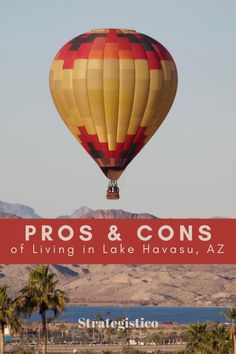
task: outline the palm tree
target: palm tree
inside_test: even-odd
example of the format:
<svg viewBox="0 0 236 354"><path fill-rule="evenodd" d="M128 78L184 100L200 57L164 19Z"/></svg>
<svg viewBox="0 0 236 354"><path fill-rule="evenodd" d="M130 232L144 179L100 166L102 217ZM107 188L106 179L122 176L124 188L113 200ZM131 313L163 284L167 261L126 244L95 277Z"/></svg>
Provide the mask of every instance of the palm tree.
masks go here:
<svg viewBox="0 0 236 354"><path fill-rule="evenodd" d="M201 323L197 323L193 324L188 327L188 341L186 349L186 353L197 353L201 354L206 353L206 349L207 335L206 324Z"/></svg>
<svg viewBox="0 0 236 354"><path fill-rule="evenodd" d="M233 344L231 339L230 337L230 333L223 324L218 324L213 327L209 333L209 346L211 350L211 353L217 354L228 354L232 352L232 348Z"/></svg>
<svg viewBox="0 0 236 354"><path fill-rule="evenodd" d="M68 302L68 297L66 293L60 289L57 289L56 286L59 281L55 279L56 275L49 270L49 265L41 265L36 268L28 268L29 276L27 285L21 289L21 294L18 299L22 312L26 315L31 315L37 312L41 315L43 344L42 347L42 354L47 354L47 319L46 314L48 310L52 310L55 318L61 312L65 310L66 303Z"/></svg>
<svg viewBox="0 0 236 354"><path fill-rule="evenodd" d="M21 326L19 319L19 314L17 310L16 301L10 297L9 296L7 292L7 285L3 285L1 286L0 287L0 354L3 354L5 349L5 342L4 331L6 326L9 326L12 332L16 332L20 330Z"/></svg>
<svg viewBox="0 0 236 354"><path fill-rule="evenodd" d="M231 334L233 339L234 347L234 354L236 354L236 326L235 322L236 318L236 308L229 308L227 312L225 313L224 314L225 318L231 322Z"/></svg>
<svg viewBox="0 0 236 354"><path fill-rule="evenodd" d="M233 342L230 337L230 333L224 325L220 324L204 323L206 324L197 323L192 325L188 327L188 341L185 353L198 354L228 354L232 353Z"/></svg>

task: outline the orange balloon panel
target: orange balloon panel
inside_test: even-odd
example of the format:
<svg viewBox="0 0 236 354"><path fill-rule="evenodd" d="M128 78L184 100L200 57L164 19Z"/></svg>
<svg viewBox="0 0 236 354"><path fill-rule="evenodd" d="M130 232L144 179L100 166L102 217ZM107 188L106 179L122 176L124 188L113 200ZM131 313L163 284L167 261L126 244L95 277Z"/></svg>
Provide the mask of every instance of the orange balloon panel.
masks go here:
<svg viewBox="0 0 236 354"><path fill-rule="evenodd" d="M158 42L150 37L132 30L112 29L101 29L82 34L70 41L59 51L51 65L50 78L50 87L53 100L58 111L67 126L77 139L96 162L108 178L116 180L131 161L138 153L159 127L165 118L173 102L177 87L177 73L175 64L169 52Z"/></svg>

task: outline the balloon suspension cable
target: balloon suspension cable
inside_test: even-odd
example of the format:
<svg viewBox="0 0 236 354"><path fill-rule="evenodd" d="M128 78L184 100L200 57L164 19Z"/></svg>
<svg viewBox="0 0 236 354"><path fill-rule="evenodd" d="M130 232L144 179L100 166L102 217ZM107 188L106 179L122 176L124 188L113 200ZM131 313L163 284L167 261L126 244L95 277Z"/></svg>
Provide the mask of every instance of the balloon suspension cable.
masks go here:
<svg viewBox="0 0 236 354"><path fill-rule="evenodd" d="M119 195L119 189L118 184L116 180L110 180L108 186L106 197L109 200L116 200L120 198Z"/></svg>

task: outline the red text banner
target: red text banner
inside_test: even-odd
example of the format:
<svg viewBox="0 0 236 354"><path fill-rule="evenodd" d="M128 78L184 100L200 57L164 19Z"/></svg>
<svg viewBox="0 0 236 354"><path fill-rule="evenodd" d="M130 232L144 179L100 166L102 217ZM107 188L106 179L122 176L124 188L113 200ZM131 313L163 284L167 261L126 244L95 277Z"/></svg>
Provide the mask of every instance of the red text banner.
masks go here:
<svg viewBox="0 0 236 354"><path fill-rule="evenodd" d="M133 220L121 219L1 219L0 223L0 264L50 264L54 263L71 264L75 263L82 264L236 264L236 258L235 248L236 242L236 219L137 219Z"/></svg>

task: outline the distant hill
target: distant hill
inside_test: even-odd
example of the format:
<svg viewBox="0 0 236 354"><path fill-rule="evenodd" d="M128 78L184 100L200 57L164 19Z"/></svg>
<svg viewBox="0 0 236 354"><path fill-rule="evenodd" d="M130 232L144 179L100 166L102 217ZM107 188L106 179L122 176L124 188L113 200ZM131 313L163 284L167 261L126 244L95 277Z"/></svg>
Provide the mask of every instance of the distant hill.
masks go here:
<svg viewBox="0 0 236 354"><path fill-rule="evenodd" d="M92 211L92 210L82 216L83 218L94 219L101 219L105 218L112 219L110 218L119 219L152 219L157 217L147 213L133 213L124 211L120 209L116 210L117 209L111 209L109 210L98 210Z"/></svg>
<svg viewBox="0 0 236 354"><path fill-rule="evenodd" d="M75 210L72 214L68 215L57 216L59 217L56 217L60 219L65 218L79 218L84 217L82 216L88 213L93 211L91 210L93 209L91 209L86 206L83 206Z"/></svg>
<svg viewBox="0 0 236 354"><path fill-rule="evenodd" d="M90 213L94 211L86 206L83 206L81 207L80 208L75 210L69 217L72 218L80 218L85 216L85 215Z"/></svg>
<svg viewBox="0 0 236 354"><path fill-rule="evenodd" d="M14 214L1 212L0 215L0 219L20 219L22 218Z"/></svg>
<svg viewBox="0 0 236 354"><path fill-rule="evenodd" d="M34 210L32 208L25 205L16 203L12 204L1 201L0 202L0 213L10 214L23 218L36 218L36 219L40 218L40 216L36 214Z"/></svg>
<svg viewBox="0 0 236 354"><path fill-rule="evenodd" d="M74 211L72 214L68 215L59 216L58 219L67 218L77 219L83 218L94 219L98 218L99 219L106 218L110 219L113 218L118 219L116 218L129 219L137 219L135 218L142 219L146 218L149 219L153 219L157 217L147 213L133 213L125 211L120 209L116 210L117 209L99 210L92 210L86 206L82 206ZM32 208L22 204L12 204L0 201L0 218L11 218L10 215L13 215L12 219L18 217L23 218L41 218Z"/></svg>
<svg viewBox="0 0 236 354"><path fill-rule="evenodd" d="M104 264L92 265L81 265L77 264L69 265L59 265L53 264L50 269L58 275L60 287L67 291L69 295L71 303L89 305L137 305L174 306L235 306L236 300L235 287L236 289L236 265L153 265L137 265L133 264L109 265ZM26 265L0 265L0 284L7 282L12 293L16 294L17 290L26 283L27 277Z"/></svg>
<svg viewBox="0 0 236 354"><path fill-rule="evenodd" d="M145 219L152 219L157 218L157 217L151 214L145 213L134 213L125 211L121 209L95 210L93 210L87 207L88 206L84 206L80 208L75 210L71 215L60 216L57 218L67 218L78 219L82 218L93 219L104 219L102 218L110 219L114 218L115 219Z"/></svg>

